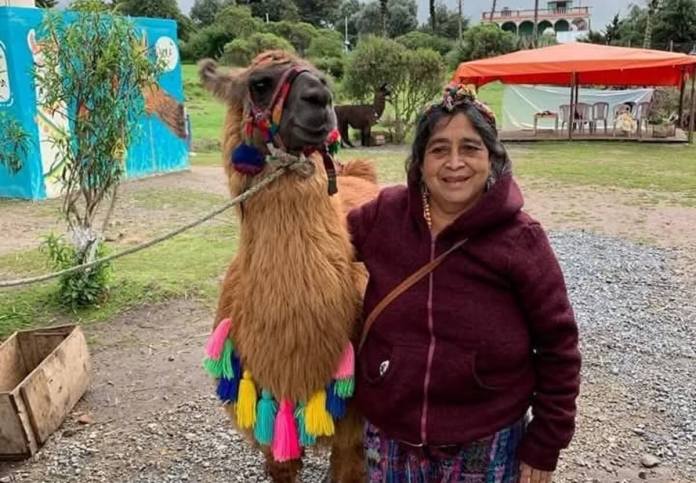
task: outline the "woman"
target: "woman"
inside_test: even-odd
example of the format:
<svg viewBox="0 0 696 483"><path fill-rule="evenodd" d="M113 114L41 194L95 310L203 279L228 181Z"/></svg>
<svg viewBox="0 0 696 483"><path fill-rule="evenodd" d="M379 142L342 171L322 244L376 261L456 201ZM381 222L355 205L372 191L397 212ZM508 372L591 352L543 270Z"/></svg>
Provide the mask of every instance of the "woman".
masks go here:
<svg viewBox="0 0 696 483"><path fill-rule="evenodd" d="M569 444L574 430L575 402L579 387L580 356L577 345L577 329L559 265L541 226L522 210L522 195L512 177L509 157L497 137L494 116L465 89L449 86L442 102L431 107L420 119L407 168L409 185L384 189L376 200L350 213L349 225L359 259L365 263L370 275L365 297L366 330L358 357L356 401L367 420L365 440L369 481L400 482L550 482L561 449ZM421 269L408 286L403 280ZM525 418L531 406L532 421Z"/></svg>

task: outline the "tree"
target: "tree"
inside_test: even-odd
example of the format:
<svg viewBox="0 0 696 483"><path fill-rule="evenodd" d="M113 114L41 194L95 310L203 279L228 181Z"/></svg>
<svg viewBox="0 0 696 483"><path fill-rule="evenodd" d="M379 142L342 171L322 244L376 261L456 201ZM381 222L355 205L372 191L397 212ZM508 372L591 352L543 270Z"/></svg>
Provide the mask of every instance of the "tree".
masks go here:
<svg viewBox="0 0 696 483"><path fill-rule="evenodd" d="M192 20L181 13L176 0L118 0L114 2L119 12L125 15L156 18L164 18L176 20L178 27L179 35L182 40L187 40L195 29Z"/></svg>
<svg viewBox="0 0 696 483"><path fill-rule="evenodd" d="M306 22L318 27L325 26L329 24L340 4L342 0L293 0L298 9L301 21Z"/></svg>
<svg viewBox="0 0 696 483"><path fill-rule="evenodd" d="M230 5L234 5L234 0L195 0L195 1L190 13L191 20L199 27L211 25L214 21L217 14L224 8Z"/></svg>
<svg viewBox="0 0 696 483"><path fill-rule="evenodd" d="M197 32L186 42L181 45L181 54L183 59L191 61L196 61L205 58L218 58L222 55L225 45L232 41L235 37L233 33L223 25L216 23L204 27Z"/></svg>
<svg viewBox="0 0 696 483"><path fill-rule="evenodd" d="M437 24L436 7L435 0L429 0L429 18L430 26L432 31L435 32L437 31Z"/></svg>
<svg viewBox="0 0 696 483"><path fill-rule="evenodd" d="M666 48L671 41L681 47L682 46L687 53L696 39L696 0L664 0L661 8L655 15L653 31L653 41L662 48Z"/></svg>
<svg viewBox="0 0 696 483"><path fill-rule="evenodd" d="M251 8L252 15L265 21L268 17L269 21L275 22L284 20L297 22L301 20L299 9L296 4L291 1L282 2L275 0L245 0L245 4Z"/></svg>
<svg viewBox="0 0 696 483"><path fill-rule="evenodd" d="M387 37L397 37L416 29L417 25L417 6L414 0L389 0L388 4ZM380 9L380 4L373 0L372 2L365 4L360 12L356 16L356 21L359 33L362 35L382 35L382 29Z"/></svg>
<svg viewBox="0 0 696 483"><path fill-rule="evenodd" d="M354 52L349 56L344 82L344 87L347 93L357 99L365 100L371 97L382 84L387 83L392 89L391 102L395 109L396 133L396 142L401 142L412 125L416 115L426 102L430 100L441 90L445 71L442 58L437 52L427 49L409 50L395 41L378 37L369 36L361 40Z"/></svg>
<svg viewBox="0 0 696 483"><path fill-rule="evenodd" d="M357 15L361 9L361 5L359 0L343 0L339 7L330 18L330 22L334 29L343 34L345 32L346 22L347 19L348 42L352 45L356 45L358 33L357 22Z"/></svg>
<svg viewBox="0 0 696 483"><path fill-rule="evenodd" d="M438 4L435 9L436 25L435 31L433 31L430 23L421 29L422 31L451 39L459 39L459 29L460 17L458 12L449 10L445 4ZM468 19L464 18L462 21L462 29L465 30L468 26Z"/></svg>
<svg viewBox="0 0 696 483"><path fill-rule="evenodd" d="M80 14L73 17L61 12L52 12L45 16L39 31L46 34L37 40L42 46L43 63L34 70L35 81L42 87L43 94L38 101L43 109L60 109L67 120L71 131L54 133L51 140L59 151L54 166L62 168L60 179L63 194L62 213L67 223L71 241L69 246L54 240L47 246L57 267L64 268L66 264L79 264L93 260L102 250L102 233L116 198L117 188L124 175L125 153L136 135L140 116L144 113L143 89L151 88L161 70L155 62L131 20L105 8L99 0L82 0L72 3L71 8ZM96 303L106 292L105 265L61 277L60 299L74 307ZM100 230L95 224L103 202L110 197L111 205Z"/></svg>
<svg viewBox="0 0 696 483"><path fill-rule="evenodd" d="M272 22L265 25L265 30L268 32L285 39L294 47L300 55L304 55L314 37L318 36L318 29L312 25L304 22L299 22L281 21L279 22Z"/></svg>
<svg viewBox="0 0 696 483"><path fill-rule="evenodd" d="M227 64L235 66L246 66L259 54L267 50L276 49L285 50L292 53L294 50L292 46L287 40L270 33L255 33L247 38L237 38L225 46L222 60Z"/></svg>
<svg viewBox="0 0 696 483"><path fill-rule="evenodd" d="M495 14L497 2L496 0L492 0L492 5L489 17L489 21L492 22L493 22L493 18Z"/></svg>
<svg viewBox="0 0 696 483"><path fill-rule="evenodd" d="M479 24L467 30L463 35L462 45L455 48L447 55L447 59L449 67L454 68L461 62L500 55L517 50L517 40L515 35L509 32L505 32L497 25L493 23L487 23L485 24Z"/></svg>
<svg viewBox="0 0 696 483"><path fill-rule="evenodd" d="M341 58L343 54L343 42L339 33L333 30L325 29L320 29L317 33L311 40L309 45L305 52L306 56L313 59L322 58Z"/></svg>
<svg viewBox="0 0 696 483"><path fill-rule="evenodd" d="M0 112L0 167L4 166L11 174L15 174L22 168L29 151L31 139L29 134L15 118L4 112Z"/></svg>
<svg viewBox="0 0 696 483"><path fill-rule="evenodd" d="M222 26L227 32L235 38L242 38L264 30L264 22L253 16L250 8L246 6L230 6L225 8L219 13L215 19L215 24Z"/></svg>
<svg viewBox="0 0 696 483"><path fill-rule="evenodd" d="M421 31L412 31L404 35L395 38L395 40L411 50L415 50L419 48L426 48L434 50L444 56L455 46L452 40Z"/></svg>
<svg viewBox="0 0 696 483"><path fill-rule="evenodd" d="M612 45L620 40L620 33L622 20L620 18L618 12L613 18L610 24L605 27L605 32L604 36L607 44Z"/></svg>

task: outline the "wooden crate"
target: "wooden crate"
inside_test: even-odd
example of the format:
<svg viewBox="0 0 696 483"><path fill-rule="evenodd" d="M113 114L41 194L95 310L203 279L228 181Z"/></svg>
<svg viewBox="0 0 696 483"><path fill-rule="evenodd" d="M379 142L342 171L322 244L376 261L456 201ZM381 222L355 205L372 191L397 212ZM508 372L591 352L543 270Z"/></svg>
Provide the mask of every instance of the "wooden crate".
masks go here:
<svg viewBox="0 0 696 483"><path fill-rule="evenodd" d="M37 450L60 425L87 389L90 363L86 341L81 329L74 325L55 327L16 332L0 346L0 459L23 459L33 455Z"/></svg>

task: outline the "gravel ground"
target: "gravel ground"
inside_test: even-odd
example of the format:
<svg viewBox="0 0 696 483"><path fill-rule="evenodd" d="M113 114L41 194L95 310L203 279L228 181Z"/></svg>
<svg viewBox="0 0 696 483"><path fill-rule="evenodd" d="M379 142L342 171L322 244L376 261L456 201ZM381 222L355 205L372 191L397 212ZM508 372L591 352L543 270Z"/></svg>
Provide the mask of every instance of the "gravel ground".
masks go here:
<svg viewBox="0 0 696 483"><path fill-rule="evenodd" d="M679 270L680 254L583 232L553 232L550 238L560 258L580 327L584 365L577 434L570 448L563 453L555 482L696 482L696 382L694 378L696 305L693 278ZM76 482L265 481L260 458L229 428L224 414L217 406L210 383L199 368L201 348L209 328L210 312L191 301L173 301L162 306L133 311L105 324L89 329L94 365L92 387L70 418L35 457L24 463L0 466L0 483L19 481ZM302 482L320 482L326 470L326 455L311 455L303 472Z"/></svg>

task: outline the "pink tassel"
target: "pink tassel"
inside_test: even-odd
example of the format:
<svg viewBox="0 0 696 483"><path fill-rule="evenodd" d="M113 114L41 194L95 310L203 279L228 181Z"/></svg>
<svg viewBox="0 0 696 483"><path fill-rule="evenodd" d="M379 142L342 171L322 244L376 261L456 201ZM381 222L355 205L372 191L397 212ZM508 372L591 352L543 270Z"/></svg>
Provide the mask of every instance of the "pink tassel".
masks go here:
<svg viewBox="0 0 696 483"><path fill-rule="evenodd" d="M343 379L350 378L354 376L354 371L355 361L354 350L352 345L349 341L343 353L338 367L334 376L335 379Z"/></svg>
<svg viewBox="0 0 696 483"><path fill-rule="evenodd" d="M224 344L228 337L231 326L231 320L228 318L220 322L208 339L205 350L207 355L210 359L217 360L220 358L224 347Z"/></svg>
<svg viewBox="0 0 696 483"><path fill-rule="evenodd" d="M272 445L271 447L274 458L278 463L300 458L301 452L298 436L298 431L294 414L293 404L289 400L285 399L280 404L280 408L275 420Z"/></svg>

